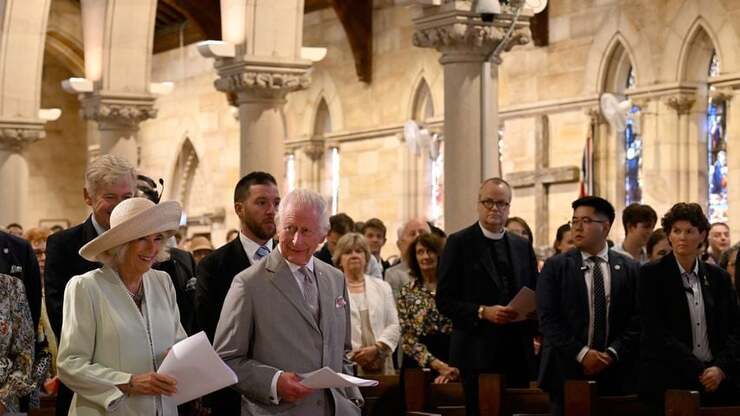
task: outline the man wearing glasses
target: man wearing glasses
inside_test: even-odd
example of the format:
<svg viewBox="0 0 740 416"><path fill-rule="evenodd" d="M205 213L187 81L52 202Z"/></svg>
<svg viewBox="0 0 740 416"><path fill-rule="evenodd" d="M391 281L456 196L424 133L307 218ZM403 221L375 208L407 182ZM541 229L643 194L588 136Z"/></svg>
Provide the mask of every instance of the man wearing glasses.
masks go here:
<svg viewBox="0 0 740 416"><path fill-rule="evenodd" d="M504 225L508 217L512 194L510 185L501 178L492 178L483 182L480 188L477 203L478 221L469 227L450 235L441 258L436 300L438 310L454 322L450 345L450 361L460 369L465 396L467 415L478 415L478 375L483 372L504 374L509 387L526 387L529 383L530 366L533 362L533 338L536 328L533 321L517 319L517 313L507 305L524 285L534 289L537 277L536 259L532 248L528 241L516 235L505 232Z"/></svg>
<svg viewBox="0 0 740 416"><path fill-rule="evenodd" d="M538 281L537 306L540 326L544 339L539 377L539 386L549 393L553 416L563 415L563 394L565 381L571 379L597 380L600 394L624 394L633 390L630 385L634 375L639 332L639 327L636 303L638 264L626 256L608 248L607 237L615 216L614 208L607 200L589 195L572 202L573 215L570 225L576 249L550 258L545 264Z"/></svg>

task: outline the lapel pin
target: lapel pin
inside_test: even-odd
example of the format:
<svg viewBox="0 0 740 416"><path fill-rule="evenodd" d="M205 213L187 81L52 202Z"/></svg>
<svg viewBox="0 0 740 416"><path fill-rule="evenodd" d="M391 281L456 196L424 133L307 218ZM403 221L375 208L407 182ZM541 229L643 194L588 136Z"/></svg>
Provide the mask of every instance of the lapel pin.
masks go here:
<svg viewBox="0 0 740 416"><path fill-rule="evenodd" d="M3 248L3 252L4 254L8 254L9 253L9 249L7 248Z"/></svg>
<svg viewBox="0 0 740 416"><path fill-rule="evenodd" d="M621 270L621 266L618 264L614 266L614 269L618 271Z"/></svg>
<svg viewBox="0 0 740 416"><path fill-rule="evenodd" d="M579 269L582 271L586 271L588 270L588 266L584 266L586 265L583 266Z"/></svg>

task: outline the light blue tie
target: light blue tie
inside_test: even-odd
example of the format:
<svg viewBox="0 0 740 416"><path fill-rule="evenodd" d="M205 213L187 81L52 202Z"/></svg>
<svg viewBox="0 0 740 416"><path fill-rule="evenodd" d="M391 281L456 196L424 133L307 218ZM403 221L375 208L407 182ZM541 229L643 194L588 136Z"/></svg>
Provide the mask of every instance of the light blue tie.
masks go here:
<svg viewBox="0 0 740 416"><path fill-rule="evenodd" d="M265 246L260 246L256 252L255 255L256 260L260 260L261 259L270 253L270 250Z"/></svg>

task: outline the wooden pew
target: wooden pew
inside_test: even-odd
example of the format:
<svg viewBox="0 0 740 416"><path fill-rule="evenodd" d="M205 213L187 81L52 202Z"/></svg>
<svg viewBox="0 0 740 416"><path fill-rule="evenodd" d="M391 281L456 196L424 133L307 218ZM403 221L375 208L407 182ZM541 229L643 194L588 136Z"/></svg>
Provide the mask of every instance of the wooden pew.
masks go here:
<svg viewBox="0 0 740 416"><path fill-rule="evenodd" d="M570 380L566 382L565 391L565 395L564 412L565 416L619 416L623 415L638 416L649 416L649 411L636 395L612 396L599 396L597 383L595 381L579 380Z"/></svg>
<svg viewBox="0 0 740 416"><path fill-rule="evenodd" d="M376 380L379 382L378 386L372 387L361 387L360 391L364 399L364 404L362 410L362 416L374 416L397 415L402 414L402 404L400 387L399 383L400 379L398 375L380 375L378 376L363 376L363 378Z"/></svg>
<svg viewBox="0 0 740 416"><path fill-rule="evenodd" d="M404 383L406 407L406 414L409 416L436 415L449 416L464 416L465 412L464 397L462 383L433 384L433 376L431 372L420 369L408 369L404 371Z"/></svg>
<svg viewBox="0 0 740 416"><path fill-rule="evenodd" d="M40 398L40 409L33 409L28 412L28 416L55 416L56 399L56 395L42 395Z"/></svg>
<svg viewBox="0 0 740 416"><path fill-rule="evenodd" d="M479 406L481 416L508 416L516 414L541 415L546 415L550 413L550 407L549 398L547 394L538 388L534 387L526 388L505 388L504 377L498 374L481 374L479 377Z"/></svg>
<svg viewBox="0 0 740 416"><path fill-rule="evenodd" d="M668 416L740 416L740 406L724 407L700 407L700 397L699 392L686 390L668 390L665 394L665 414Z"/></svg>

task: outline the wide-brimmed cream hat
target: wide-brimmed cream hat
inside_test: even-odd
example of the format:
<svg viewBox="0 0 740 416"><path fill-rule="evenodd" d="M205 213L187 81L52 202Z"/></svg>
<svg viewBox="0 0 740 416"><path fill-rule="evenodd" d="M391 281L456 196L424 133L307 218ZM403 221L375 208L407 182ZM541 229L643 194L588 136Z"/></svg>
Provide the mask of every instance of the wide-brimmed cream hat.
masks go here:
<svg viewBox="0 0 740 416"><path fill-rule="evenodd" d="M159 233L173 234L179 227L182 210L181 205L175 201L168 201L156 204L145 198L136 197L127 199L118 204L113 210L110 217L111 228L83 246L79 252L82 257L90 261L97 261L100 254L108 250L149 235Z"/></svg>

